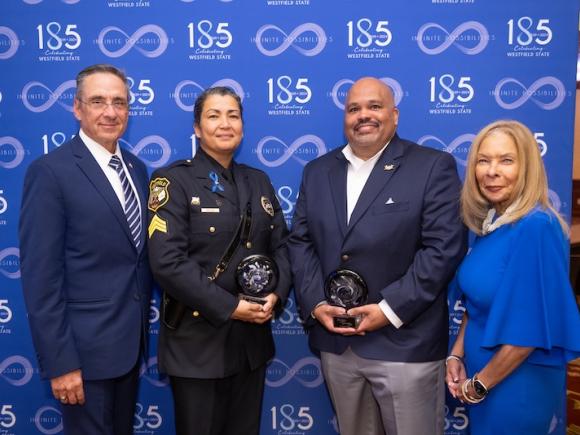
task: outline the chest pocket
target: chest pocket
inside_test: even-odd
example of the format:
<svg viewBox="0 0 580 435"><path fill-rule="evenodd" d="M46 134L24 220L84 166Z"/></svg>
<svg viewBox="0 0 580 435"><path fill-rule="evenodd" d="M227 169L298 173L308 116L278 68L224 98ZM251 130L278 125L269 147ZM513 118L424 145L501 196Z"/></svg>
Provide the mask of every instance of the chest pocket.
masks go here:
<svg viewBox="0 0 580 435"><path fill-rule="evenodd" d="M405 212L409 210L410 206L409 201L404 201L400 202L386 203L378 204L373 206L372 211L373 215L378 215L390 213Z"/></svg>

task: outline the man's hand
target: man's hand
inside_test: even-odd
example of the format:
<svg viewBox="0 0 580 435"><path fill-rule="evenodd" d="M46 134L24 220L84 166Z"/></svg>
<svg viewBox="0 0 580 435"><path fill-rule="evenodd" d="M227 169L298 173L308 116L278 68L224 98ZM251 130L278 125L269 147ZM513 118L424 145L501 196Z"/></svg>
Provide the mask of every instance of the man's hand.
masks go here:
<svg viewBox="0 0 580 435"><path fill-rule="evenodd" d="M81 370L78 369L57 377L50 380L52 392L55 398L63 404L76 405L76 404L83 405L85 400Z"/></svg>
<svg viewBox="0 0 580 435"><path fill-rule="evenodd" d="M272 305L271 303L268 310L264 310L264 306L260 304L256 303L249 302L243 299L240 299L238 305L230 317L235 320L239 320L252 323L262 324L266 322L272 318Z"/></svg>
<svg viewBox="0 0 580 435"><path fill-rule="evenodd" d="M334 317L346 314L345 309L340 307L333 306L328 304L321 304L314 309L313 314L316 319L330 332L331 332L343 335L355 335L357 332L357 330L353 328L338 328L334 327L333 319Z"/></svg>
<svg viewBox="0 0 580 435"><path fill-rule="evenodd" d="M350 315L358 315L362 316L361 321L355 332L360 335L363 335L367 332L371 332L379 329L389 324L389 321L381 309L378 304L370 304L350 309L347 313Z"/></svg>

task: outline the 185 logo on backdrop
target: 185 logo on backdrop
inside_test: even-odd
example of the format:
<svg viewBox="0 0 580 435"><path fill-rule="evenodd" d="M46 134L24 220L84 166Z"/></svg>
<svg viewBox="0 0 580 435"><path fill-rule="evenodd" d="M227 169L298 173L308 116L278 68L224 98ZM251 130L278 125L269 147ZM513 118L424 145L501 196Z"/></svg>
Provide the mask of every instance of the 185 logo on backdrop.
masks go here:
<svg viewBox="0 0 580 435"><path fill-rule="evenodd" d="M553 32L548 18L542 18L536 20L528 16L513 18L507 21L508 33L507 41L508 45L506 55L509 57L550 57L549 45L553 38Z"/></svg>
<svg viewBox="0 0 580 435"><path fill-rule="evenodd" d="M14 405L12 404L8 404L2 403L0 409L0 430L3 435L10 435L14 433L8 430L12 428L16 425L17 418L15 413L13 409Z"/></svg>
<svg viewBox="0 0 580 435"><path fill-rule="evenodd" d="M272 323L273 333L287 333L279 330L286 330L285 323L287 321L288 328L295 331L289 334L301 333L304 334L304 331L301 325L302 321L299 317L294 307L295 303L293 299L288 299L287 303L283 310L283 312L279 318L273 318ZM287 185L284 185L279 187L276 194L284 215L286 223L290 228L292 218L294 213L294 209L298 196L298 191Z"/></svg>
<svg viewBox="0 0 580 435"><path fill-rule="evenodd" d="M137 83L133 77L127 77L127 81L130 89L130 98L129 102L130 106L130 116L154 116L154 111L149 108L149 105L155 100L155 92L151 85L151 79L140 79Z"/></svg>
<svg viewBox="0 0 580 435"><path fill-rule="evenodd" d="M450 116L460 115L468 115L472 113L471 103L475 95L475 90L472 84L470 76L455 76L451 74L443 74L439 76L433 76L429 78L429 102L431 103L429 107L429 115L436 115Z"/></svg>
<svg viewBox="0 0 580 435"><path fill-rule="evenodd" d="M153 430L159 429L163 423L163 419L161 414L159 411L159 405L148 405L146 410L142 403L138 402L136 405L134 416L134 425L133 423L134 434L151 434Z"/></svg>
<svg viewBox="0 0 580 435"><path fill-rule="evenodd" d="M8 335L12 334L12 329L8 326L11 321L13 317L13 311L10 306L10 303L8 299L0 299L0 334Z"/></svg>
<svg viewBox="0 0 580 435"><path fill-rule="evenodd" d="M232 56L228 49L232 44L234 39L231 31L230 31L228 22L213 22L209 20L201 20L197 23L191 22L187 25L189 38L189 48L194 51L188 55L189 60L200 61L198 60L211 61L216 61L231 60Z"/></svg>
<svg viewBox="0 0 580 435"><path fill-rule="evenodd" d="M279 6L283 7L285 6L289 7L302 6L309 6L310 4L310 0L265 0L266 4L266 6Z"/></svg>
<svg viewBox="0 0 580 435"><path fill-rule="evenodd" d="M76 62L80 60L80 56L75 54L75 50L79 49L83 40L78 30L78 24L63 24L53 21L46 24L40 24L36 25L38 48L41 52L37 59L42 62Z"/></svg>
<svg viewBox="0 0 580 435"><path fill-rule="evenodd" d="M348 50L346 56L349 59L386 59L390 58L390 53L386 50L393 40L393 36L388 20L380 20L374 21L368 18L359 18L361 19L348 21L346 25L348 38Z"/></svg>
<svg viewBox="0 0 580 435"><path fill-rule="evenodd" d="M277 406L275 405L270 408L271 416L271 428L276 431L277 434L286 435L304 435L306 431L310 431L313 427L315 422L309 406L300 406L287 403Z"/></svg>
<svg viewBox="0 0 580 435"><path fill-rule="evenodd" d="M267 82L268 90L268 107L267 111L269 116L306 116L312 114L308 105L312 98L312 89L308 83L309 79L305 77L299 77L293 78L287 75L268 78Z"/></svg>
<svg viewBox="0 0 580 435"><path fill-rule="evenodd" d="M280 314L272 319L271 323L272 333L275 335L305 335L305 331L303 325L304 321L299 315L296 308L296 301L292 298L288 298L287 302ZM292 210L296 201L286 200L287 204L284 204L280 201L284 214L287 220L289 220L287 212L288 209ZM282 192L287 189L291 195L292 189L288 186L283 186L278 189L278 199L283 198Z"/></svg>
<svg viewBox="0 0 580 435"><path fill-rule="evenodd" d="M122 0L107 0L107 6L110 8L149 8L151 5L149 0L136 0L132 1Z"/></svg>

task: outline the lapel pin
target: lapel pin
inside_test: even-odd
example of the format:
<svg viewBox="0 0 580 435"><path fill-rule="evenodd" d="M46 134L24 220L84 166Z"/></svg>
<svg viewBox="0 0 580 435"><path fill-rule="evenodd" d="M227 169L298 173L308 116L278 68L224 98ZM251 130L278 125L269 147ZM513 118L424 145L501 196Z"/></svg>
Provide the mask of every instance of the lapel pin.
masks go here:
<svg viewBox="0 0 580 435"><path fill-rule="evenodd" d="M395 167L395 165L393 164L387 164L384 166L384 170L386 171L390 171L394 169Z"/></svg>
<svg viewBox="0 0 580 435"><path fill-rule="evenodd" d="M194 206L200 205L200 198L196 196L193 196L191 199L191 205Z"/></svg>

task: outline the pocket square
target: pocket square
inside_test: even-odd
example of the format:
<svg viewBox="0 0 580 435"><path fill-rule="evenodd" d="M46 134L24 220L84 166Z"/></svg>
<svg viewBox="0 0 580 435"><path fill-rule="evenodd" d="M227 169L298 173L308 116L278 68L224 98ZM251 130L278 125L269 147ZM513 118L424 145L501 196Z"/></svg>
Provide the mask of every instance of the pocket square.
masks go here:
<svg viewBox="0 0 580 435"><path fill-rule="evenodd" d="M395 202L392 197L389 197L387 201L386 200L385 204L394 204Z"/></svg>

